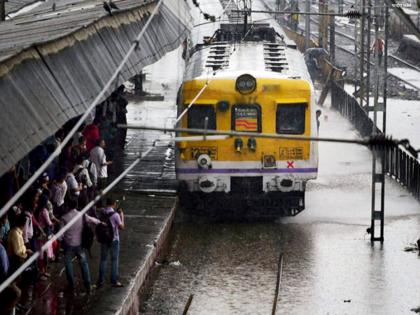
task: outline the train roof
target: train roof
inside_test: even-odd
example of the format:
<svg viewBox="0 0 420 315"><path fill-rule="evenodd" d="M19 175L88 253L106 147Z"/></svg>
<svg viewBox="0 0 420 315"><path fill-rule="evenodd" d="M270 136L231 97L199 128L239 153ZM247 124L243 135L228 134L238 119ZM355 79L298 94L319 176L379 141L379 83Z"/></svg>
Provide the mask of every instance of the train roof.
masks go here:
<svg viewBox="0 0 420 315"><path fill-rule="evenodd" d="M251 41L223 41L213 42L207 45L203 44L203 39L212 37L218 29L229 28L229 26L220 22L212 23L198 23L192 32L192 45L196 47L188 60L185 74L184 81L195 80L232 78L233 79L242 74L247 73L251 74L255 77L289 79L301 79L310 81L310 77L302 54L296 48L296 44L286 36L283 30L272 17L264 13L252 13L252 20L257 28L271 28L278 36L275 40ZM214 4L214 5L207 7L211 14L217 16L224 12L218 0ZM264 9L260 2L256 1L252 3L256 10L260 10ZM237 23L233 23L237 27L242 27Z"/></svg>
<svg viewBox="0 0 420 315"><path fill-rule="evenodd" d="M246 41L237 43L221 42L202 47L191 56L188 63L184 80L203 79L210 79L235 78L244 73L249 73L256 77L271 78L309 79L303 57L295 48L291 48L285 44L280 42L253 42Z"/></svg>

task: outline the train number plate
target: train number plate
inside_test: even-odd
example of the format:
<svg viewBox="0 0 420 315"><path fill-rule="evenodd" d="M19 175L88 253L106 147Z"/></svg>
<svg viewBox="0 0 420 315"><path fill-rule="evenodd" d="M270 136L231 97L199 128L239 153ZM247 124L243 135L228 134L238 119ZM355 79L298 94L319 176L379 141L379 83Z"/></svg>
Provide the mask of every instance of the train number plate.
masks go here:
<svg viewBox="0 0 420 315"><path fill-rule="evenodd" d="M217 160L217 147L192 147L191 150L191 158L193 159L197 159L199 155L204 154L205 154L209 155L211 159L216 160Z"/></svg>
<svg viewBox="0 0 420 315"><path fill-rule="evenodd" d="M301 147L280 147L279 150L279 159L282 160L302 160L303 158L303 148Z"/></svg>

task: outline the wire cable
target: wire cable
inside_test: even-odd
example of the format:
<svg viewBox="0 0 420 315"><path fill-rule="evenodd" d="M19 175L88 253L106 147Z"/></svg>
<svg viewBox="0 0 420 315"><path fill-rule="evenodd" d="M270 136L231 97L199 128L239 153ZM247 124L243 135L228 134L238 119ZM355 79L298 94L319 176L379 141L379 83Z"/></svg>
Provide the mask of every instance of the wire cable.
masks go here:
<svg viewBox="0 0 420 315"><path fill-rule="evenodd" d="M367 146L373 149L382 149L386 147L399 146L408 147L409 143L407 139L398 140L382 134L374 135L366 138L360 139L332 138L312 136L306 136L270 133L261 133L225 130L202 129L196 128L168 128L156 126L140 125L122 125L122 124L117 127L122 128L148 130L167 132L176 132L193 134L204 135L213 135L241 137L248 137L270 139L276 139L300 141L306 141L329 142L338 143L357 144Z"/></svg>
<svg viewBox="0 0 420 315"><path fill-rule="evenodd" d="M132 53L137 49L140 40L149 26L154 16L155 16L164 0L159 0L159 1L142 29L139 33L123 59L111 77L94 100L88 107L85 112L61 143L41 166L37 170L19 190L0 210L0 217L2 217L18 200L46 169L51 164L54 159L58 157L64 147L72 138L82 124L109 89L115 80L117 79Z"/></svg>
<svg viewBox="0 0 420 315"><path fill-rule="evenodd" d="M57 240L77 221L95 204L114 187L145 157L149 154L154 147L151 147L143 154L139 157L116 178L99 194L82 209L81 209L77 215L64 226L50 239L36 252L25 261L16 271L0 284L0 293L5 289L23 272L45 251L51 246L53 242Z"/></svg>
<svg viewBox="0 0 420 315"><path fill-rule="evenodd" d="M218 72L224 69L224 66L221 66L220 68L214 71L213 70L212 76L211 78L207 78L206 82L199 92L196 95L193 99L183 111L177 118L174 124L174 129L178 124L179 122L182 118L195 103L202 94L208 87L210 83L211 83L215 76ZM240 42L242 42L253 28L253 24L251 28L250 26L250 30L247 31L239 41ZM230 58L232 55L236 50L236 41L234 41L234 48L230 53L228 57ZM227 6L226 6L221 16L223 15L225 10L226 10ZM238 26L238 22L237 20L236 26ZM212 22L208 22L211 23L215 23L213 20ZM232 0L228 3L229 5L232 1ZM205 23L201 24L202 25Z"/></svg>

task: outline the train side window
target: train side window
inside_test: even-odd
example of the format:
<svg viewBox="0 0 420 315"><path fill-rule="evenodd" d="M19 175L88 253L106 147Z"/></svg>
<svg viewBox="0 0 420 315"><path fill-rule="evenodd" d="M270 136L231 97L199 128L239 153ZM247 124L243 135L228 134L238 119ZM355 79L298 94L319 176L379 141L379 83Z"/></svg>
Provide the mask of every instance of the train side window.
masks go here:
<svg viewBox="0 0 420 315"><path fill-rule="evenodd" d="M299 103L295 104L278 104L276 114L276 132L280 134L303 134L305 131L305 113L307 105L306 103Z"/></svg>
<svg viewBox="0 0 420 315"><path fill-rule="evenodd" d="M232 130L238 131L255 132L261 132L261 110L260 106L255 104L256 105L237 105L233 106L232 111Z"/></svg>
<svg viewBox="0 0 420 315"><path fill-rule="evenodd" d="M216 113L213 105L193 105L188 112L188 128L204 129L205 125L205 118L208 117L208 124L207 129L216 130Z"/></svg>

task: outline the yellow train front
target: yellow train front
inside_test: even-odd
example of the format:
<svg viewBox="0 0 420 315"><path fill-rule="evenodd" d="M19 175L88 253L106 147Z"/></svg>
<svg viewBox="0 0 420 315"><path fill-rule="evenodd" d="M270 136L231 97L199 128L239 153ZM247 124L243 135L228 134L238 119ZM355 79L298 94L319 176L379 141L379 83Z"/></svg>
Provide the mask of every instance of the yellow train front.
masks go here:
<svg viewBox="0 0 420 315"><path fill-rule="evenodd" d="M178 113L182 113L204 87L208 85L181 121L181 128L202 128L227 131L242 131L254 133L270 133L282 135L313 136L317 134L313 88L301 54L292 46L278 39L274 32L271 37L264 33L262 40L231 42L222 39L199 47L189 58L185 79L179 96ZM194 213L237 218L260 218L296 215L305 208L305 189L307 181L317 177L318 160L316 143L305 141L271 139L254 137L212 136L197 141L191 134L184 133L177 136L185 140L177 143L176 173L180 186L180 196L181 206Z"/></svg>

